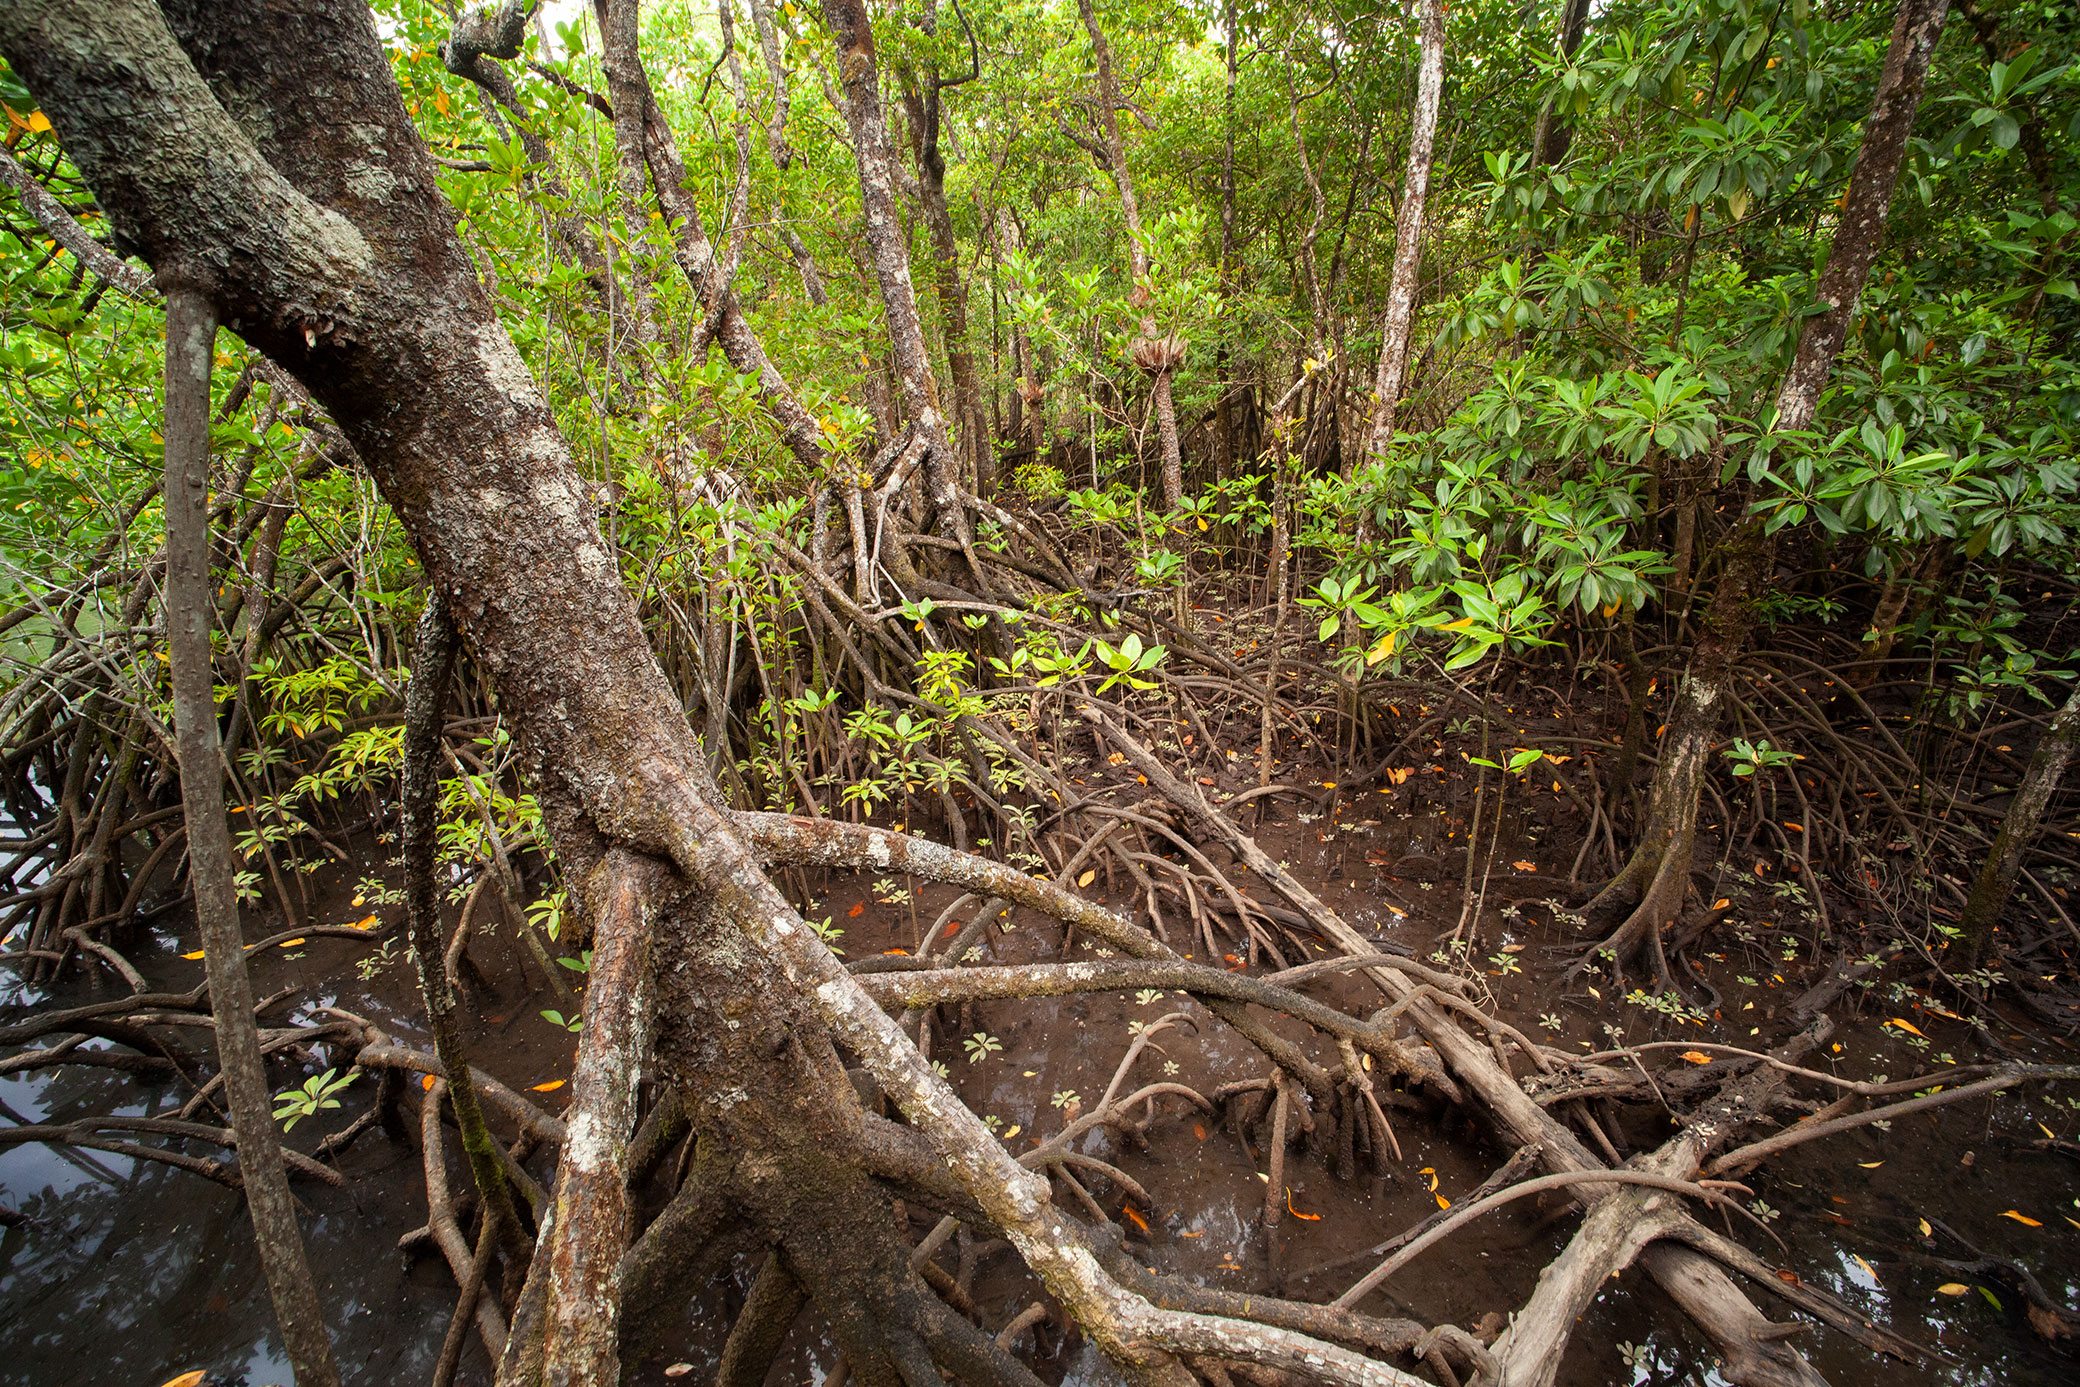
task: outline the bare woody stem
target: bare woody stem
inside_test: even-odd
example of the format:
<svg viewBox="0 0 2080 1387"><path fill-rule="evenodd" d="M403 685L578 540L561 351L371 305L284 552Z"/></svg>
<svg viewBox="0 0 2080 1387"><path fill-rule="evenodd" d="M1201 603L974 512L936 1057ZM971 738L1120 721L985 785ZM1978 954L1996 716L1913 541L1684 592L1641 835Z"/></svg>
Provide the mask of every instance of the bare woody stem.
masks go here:
<svg viewBox="0 0 2080 1387"><path fill-rule="evenodd" d="M239 918L233 851L224 807L211 649L212 602L208 497L210 378L217 319L211 302L197 291L178 286L168 295L164 435L167 572L166 621L183 804L188 828L190 871L215 1023L215 1035L255 1235L275 1312L299 1387L336 1387L340 1381L300 1234L273 1117Z"/></svg>

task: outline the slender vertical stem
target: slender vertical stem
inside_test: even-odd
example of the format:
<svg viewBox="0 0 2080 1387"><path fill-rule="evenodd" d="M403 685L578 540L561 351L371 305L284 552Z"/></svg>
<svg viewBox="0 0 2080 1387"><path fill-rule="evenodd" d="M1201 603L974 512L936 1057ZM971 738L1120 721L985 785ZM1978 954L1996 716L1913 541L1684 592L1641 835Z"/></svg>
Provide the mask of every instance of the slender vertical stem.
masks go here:
<svg viewBox="0 0 2080 1387"><path fill-rule="evenodd" d="M164 437L167 588L165 613L177 744L194 898L242 1183L252 1215L260 1260L298 1387L337 1387L340 1381L296 1220L272 1112L240 925L232 847L223 800L223 771L214 697L208 496L210 377L216 325L215 308L197 291L179 287L168 294Z"/></svg>

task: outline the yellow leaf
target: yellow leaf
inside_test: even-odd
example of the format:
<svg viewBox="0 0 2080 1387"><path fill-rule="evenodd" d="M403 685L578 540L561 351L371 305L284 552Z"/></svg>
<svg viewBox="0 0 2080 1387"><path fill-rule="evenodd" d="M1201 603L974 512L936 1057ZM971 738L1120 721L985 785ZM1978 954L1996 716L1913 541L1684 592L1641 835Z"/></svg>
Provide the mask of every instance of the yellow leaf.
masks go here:
<svg viewBox="0 0 2080 1387"><path fill-rule="evenodd" d="M1860 1256L1852 1253L1852 1258L1861 1269L1875 1282L1879 1280L1874 1270L1867 1261Z"/></svg>
<svg viewBox="0 0 2080 1387"><path fill-rule="evenodd" d="M1461 630L1469 628L1474 624L1474 619L1470 617L1466 617L1445 624L1441 629L1448 630Z"/></svg>
<svg viewBox="0 0 2080 1387"><path fill-rule="evenodd" d="M557 1079L532 1086L532 1091L541 1092L551 1092L563 1087L567 1080Z"/></svg>
<svg viewBox="0 0 2080 1387"><path fill-rule="evenodd" d="M1452 1208L1452 1202L1440 1193L1434 1196L1438 1205L1441 1210Z"/></svg>
<svg viewBox="0 0 2080 1387"><path fill-rule="evenodd" d="M1962 1283L1951 1282L1936 1287L1936 1293L1947 1296L1961 1296L1967 1293L1969 1287Z"/></svg>
<svg viewBox="0 0 2080 1387"><path fill-rule="evenodd" d="M368 930L380 923L380 915L376 913L371 913L351 926L359 930Z"/></svg>
<svg viewBox="0 0 2080 1387"><path fill-rule="evenodd" d="M167 1381L161 1387L200 1387L207 1375L206 1370L191 1370ZM41 118L40 111L37 118Z"/></svg>
<svg viewBox="0 0 2080 1387"><path fill-rule="evenodd" d="M2043 1227L2042 1222L2011 1209L2003 1212L2000 1216L2013 1220L2030 1227Z"/></svg>
<svg viewBox="0 0 2080 1387"><path fill-rule="evenodd" d="M52 127L48 117L40 110L31 113L27 120L27 129L31 134L51 132Z"/></svg>
<svg viewBox="0 0 2080 1387"><path fill-rule="evenodd" d="M1885 1163L1881 1160L1867 1163L1858 1163L1859 1167L1865 1169L1877 1169Z"/></svg>
<svg viewBox="0 0 2080 1387"><path fill-rule="evenodd" d="M1078 887L1087 887L1094 881L1096 874L1095 869L1085 871L1078 879Z"/></svg>
<svg viewBox="0 0 2080 1387"><path fill-rule="evenodd" d="M1014 1125L1004 1133L1004 1139L1008 1141L1021 1133L1022 1125Z"/></svg>
<svg viewBox="0 0 2080 1387"><path fill-rule="evenodd" d="M437 1081L435 1076L430 1074L422 1075L421 1084L423 1090L430 1091Z"/></svg>
<svg viewBox="0 0 2080 1387"><path fill-rule="evenodd" d="M281 942L278 947L283 948L287 948L303 944L308 941L302 937L298 937Z"/></svg>
<svg viewBox="0 0 2080 1387"><path fill-rule="evenodd" d="M206 955L204 950L197 950L182 954L182 958L189 960L196 960L203 959Z"/></svg>
<svg viewBox="0 0 2080 1387"><path fill-rule="evenodd" d="M1918 1230L1922 1237L1928 1237L1932 1236L1932 1225L1924 1218L1918 1221Z"/></svg>
<svg viewBox="0 0 2080 1387"><path fill-rule="evenodd" d="M1901 1018L1892 1018L1883 1024L1899 1028L1918 1037L1922 1037L1922 1033L1911 1023Z"/></svg>
<svg viewBox="0 0 2080 1387"><path fill-rule="evenodd" d="M1199 530L1204 531L1209 528L1207 522L1202 518L1197 518L1197 526Z"/></svg>
<svg viewBox="0 0 2080 1387"><path fill-rule="evenodd" d="M1697 1050L1681 1052L1679 1058L1691 1063L1702 1065L1712 1063L1713 1056Z"/></svg>
<svg viewBox="0 0 2080 1387"><path fill-rule="evenodd" d="M2040 1121L2039 1126L2044 1133L2047 1139L2056 1140L2055 1133Z"/></svg>

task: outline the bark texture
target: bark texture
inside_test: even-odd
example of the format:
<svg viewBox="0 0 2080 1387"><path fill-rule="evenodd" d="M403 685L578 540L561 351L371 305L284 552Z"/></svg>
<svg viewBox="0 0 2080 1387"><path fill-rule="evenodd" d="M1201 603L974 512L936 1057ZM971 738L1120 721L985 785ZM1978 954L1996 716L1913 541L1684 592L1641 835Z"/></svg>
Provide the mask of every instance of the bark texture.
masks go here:
<svg viewBox="0 0 2080 1387"><path fill-rule="evenodd" d="M1976 958L1984 956L1992 943L1992 935L2037 836L2045 808L2056 791L2080 737L2080 689L2055 714L2036 745L2026 771L1972 887L1959 923Z"/></svg>
<svg viewBox="0 0 2080 1387"><path fill-rule="evenodd" d="M1808 322L1777 396L1777 429L1800 430L1810 427L1871 267L1883 245L1894 190L1914 122L1925 77L1947 15L1949 0L1900 0L1884 67L1864 127L1856 162L1817 291L1820 312Z"/></svg>
<svg viewBox="0 0 2080 1387"><path fill-rule="evenodd" d="M1396 216L1396 237L1379 365L1375 382L1375 412L1365 451L1368 457L1382 454L1393 440L1396 410L1402 389L1416 302L1425 205L1433 163L1436 126L1442 90L1444 63L1443 0L1422 0L1419 23L1420 60L1402 199Z"/></svg>
<svg viewBox="0 0 2080 1387"><path fill-rule="evenodd" d="M210 571L209 510L210 375L216 328L216 315L205 296L177 282L168 296L164 434L168 645L191 881L204 950L218 1054L237 1145L240 1174L271 1299L298 1387L337 1387L339 1378L290 1196L257 1026L235 885L235 865L224 803L211 642L215 605Z"/></svg>

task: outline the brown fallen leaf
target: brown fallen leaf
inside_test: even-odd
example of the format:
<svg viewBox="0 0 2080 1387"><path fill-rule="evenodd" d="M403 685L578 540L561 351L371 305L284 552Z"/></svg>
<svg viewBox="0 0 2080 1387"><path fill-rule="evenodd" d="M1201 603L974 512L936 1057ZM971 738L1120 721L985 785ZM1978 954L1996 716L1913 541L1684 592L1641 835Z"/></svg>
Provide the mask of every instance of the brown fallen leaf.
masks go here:
<svg viewBox="0 0 2080 1387"><path fill-rule="evenodd" d="M686 1362L678 1362L668 1366L663 1370L666 1377L671 1378L676 1378L687 1375L694 1371L693 1365Z"/></svg>

